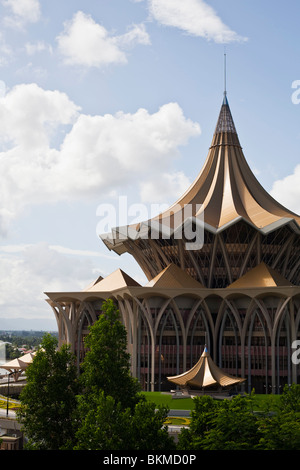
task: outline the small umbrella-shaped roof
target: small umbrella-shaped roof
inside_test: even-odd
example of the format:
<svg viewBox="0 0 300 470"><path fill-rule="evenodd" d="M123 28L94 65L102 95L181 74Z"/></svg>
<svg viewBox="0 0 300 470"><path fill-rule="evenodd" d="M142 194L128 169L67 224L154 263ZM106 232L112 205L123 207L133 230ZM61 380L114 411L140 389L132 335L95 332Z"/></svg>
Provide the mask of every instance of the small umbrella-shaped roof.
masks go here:
<svg viewBox="0 0 300 470"><path fill-rule="evenodd" d="M2 365L1 364L1 369L5 369L11 372L13 372L25 370L32 361L36 353L32 353L28 353L23 356L19 358L14 359Z"/></svg>
<svg viewBox="0 0 300 470"><path fill-rule="evenodd" d="M176 376L167 377L168 380L182 387L199 388L204 388L218 386L225 387L235 385L243 382L247 379L232 376L222 371L213 361L206 347L205 348L200 358L193 368L188 371Z"/></svg>

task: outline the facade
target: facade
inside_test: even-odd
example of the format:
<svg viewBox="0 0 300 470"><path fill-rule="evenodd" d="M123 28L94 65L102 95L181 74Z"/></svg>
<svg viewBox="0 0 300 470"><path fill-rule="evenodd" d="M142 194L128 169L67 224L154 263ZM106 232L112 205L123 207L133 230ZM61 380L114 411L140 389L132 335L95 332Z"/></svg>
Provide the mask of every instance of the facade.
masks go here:
<svg viewBox="0 0 300 470"><path fill-rule="evenodd" d="M126 252L132 255L149 280L145 286L140 285L120 269L103 279L99 278L82 292L47 293L48 301L57 319L60 343L70 343L80 363L84 354L84 339L89 327L101 313L101 303L108 298L114 298L128 332L128 346L132 360L132 372L140 381L144 390L170 390L169 376L177 376L192 368L198 361L206 345L215 363L226 373L245 379L246 392L255 388L257 393L280 393L284 384L300 381L300 367L292 362L293 344L300 337L300 217L282 206L267 193L257 180L248 165L242 150L225 93L213 139L203 169L189 189L169 210L152 219L133 226L118 228L100 237L107 247L120 255Z"/></svg>

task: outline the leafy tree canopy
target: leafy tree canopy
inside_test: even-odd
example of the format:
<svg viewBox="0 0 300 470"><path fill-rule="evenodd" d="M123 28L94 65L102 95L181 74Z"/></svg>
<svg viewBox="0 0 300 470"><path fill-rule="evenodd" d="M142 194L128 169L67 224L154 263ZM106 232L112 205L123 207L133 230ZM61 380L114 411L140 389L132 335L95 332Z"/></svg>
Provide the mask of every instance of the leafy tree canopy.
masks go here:
<svg viewBox="0 0 300 470"><path fill-rule="evenodd" d="M91 392L103 391L105 396L111 396L125 408L134 406L141 398L138 394L141 390L140 384L136 379L132 377L130 370L130 355L127 351L127 335L125 327L120 321L119 312L116 308L112 300L108 299L102 306L102 313L99 318L90 328L89 334L85 340L85 346L87 350L82 366L81 381L87 394Z"/></svg>
<svg viewBox="0 0 300 470"><path fill-rule="evenodd" d="M27 448L42 450L56 450L71 447L74 437L74 423L73 418L77 403L76 397L79 389L74 357L71 353L68 346L64 345L57 351L57 339L48 334L45 335L33 361L26 370L27 383L20 396L21 406L17 412L18 419L22 423L28 442Z"/></svg>

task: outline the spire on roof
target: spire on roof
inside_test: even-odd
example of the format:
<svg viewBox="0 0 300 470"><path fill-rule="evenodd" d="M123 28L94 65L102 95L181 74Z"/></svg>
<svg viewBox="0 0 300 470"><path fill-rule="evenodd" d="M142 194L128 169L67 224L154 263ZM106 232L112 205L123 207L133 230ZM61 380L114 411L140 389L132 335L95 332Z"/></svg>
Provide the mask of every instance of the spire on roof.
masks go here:
<svg viewBox="0 0 300 470"><path fill-rule="evenodd" d="M227 97L227 78L226 57L226 53L224 53L224 95L222 105L217 124L215 131L216 135L218 133L225 132L229 132L237 134L231 113Z"/></svg>
<svg viewBox="0 0 300 470"><path fill-rule="evenodd" d="M152 227L158 227L155 232L160 231L164 239L164 230L167 229L171 238L186 223L204 222L204 228L213 233L226 228L242 219L249 223L264 234L272 231L280 226L289 224L293 230L298 232L300 225L300 216L288 210L270 196L261 185L251 170L246 160L241 146L228 103L226 85L225 87L224 96L215 131L208 154L203 167L196 179L180 198L165 211L147 221L125 227L126 236L122 235L121 230L115 229L110 234L101 234L100 236L109 249L121 254L129 251L126 245L128 240L132 240L135 245L132 251L138 253L143 249L136 243L138 239L146 240ZM153 275L152 268L146 268L147 276L151 283L161 282L161 266L157 265L153 272L160 276L151 281ZM177 264L178 260L178 251L174 250L171 263ZM192 214L185 218L184 208L189 205L192 210ZM184 221L181 226L175 225L178 220ZM167 275L172 274L170 269Z"/></svg>
<svg viewBox="0 0 300 470"><path fill-rule="evenodd" d="M223 101L218 120L215 131L215 134L223 132L229 132L237 134L235 126L233 120L228 102L227 96L227 92L225 90L224 92L224 96Z"/></svg>

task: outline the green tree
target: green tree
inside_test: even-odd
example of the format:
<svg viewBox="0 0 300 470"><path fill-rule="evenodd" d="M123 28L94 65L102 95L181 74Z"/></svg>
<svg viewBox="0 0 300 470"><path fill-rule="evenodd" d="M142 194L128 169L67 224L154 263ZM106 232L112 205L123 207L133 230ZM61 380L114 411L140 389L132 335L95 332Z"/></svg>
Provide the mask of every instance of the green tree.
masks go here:
<svg viewBox="0 0 300 470"><path fill-rule="evenodd" d="M89 401L83 395L78 397L78 414L80 417L80 425L77 432L75 450L117 450L122 449L122 441L121 436L124 435L124 423L126 432L126 424L123 416L121 404L119 403L116 404L114 398L110 396L105 396L104 391L100 391L93 395L89 393Z"/></svg>
<svg viewBox="0 0 300 470"><path fill-rule="evenodd" d="M141 388L137 380L130 374L130 356L127 351L127 334L124 326L119 319L119 312L111 299L102 304L102 313L92 327L85 341L85 345L88 350L82 364L82 371L81 380L84 392L78 399L78 413L77 420L78 424L76 449L107 450L166 450L174 448L174 441L169 437L167 429L164 423L168 413L168 408L160 407L156 410L154 404L146 401L144 395L140 393Z"/></svg>
<svg viewBox="0 0 300 470"><path fill-rule="evenodd" d="M17 413L18 419L23 426L24 433L28 439L27 448L35 450L54 450L72 448L75 434L74 423L74 414L77 404L76 396L79 390L74 357L66 344L57 351L57 340L48 333L42 340L41 347L37 352L32 363L28 367L26 371L27 383L20 396L21 406Z"/></svg>
<svg viewBox="0 0 300 470"><path fill-rule="evenodd" d="M105 396L104 392L101 392L91 397L89 403L82 397L79 398L79 408L82 416L81 425L77 433L77 443L74 450L171 450L175 448L174 440L169 437L167 427L163 425L169 410L164 407L159 407L155 411L155 404L142 400L136 404L133 410L129 408L123 409L121 403L116 401L109 395Z"/></svg>
<svg viewBox="0 0 300 470"><path fill-rule="evenodd" d="M286 385L280 398L279 405L275 411L275 412L266 414L263 419L260 420L260 431L262 435L256 449L273 450L300 450L300 385L294 384L290 386Z"/></svg>
<svg viewBox="0 0 300 470"><path fill-rule="evenodd" d="M154 402L141 401L136 404L132 417L130 430L128 434L130 444L128 449L139 450L152 450L161 451L172 450L176 448L173 437L172 439L168 433L168 427L164 423L168 415L169 408L161 405L155 406Z"/></svg>
<svg viewBox="0 0 300 470"><path fill-rule="evenodd" d="M256 447L257 450L299 450L300 446L300 420L291 412L279 412L272 416L266 416L260 419L260 429L261 437Z"/></svg>
<svg viewBox="0 0 300 470"><path fill-rule="evenodd" d="M215 414L220 403L207 395L202 395L204 396L194 398L194 409L191 413L191 419L189 428L182 428L179 438L178 447L181 450L202 450L203 446L203 440L206 434L210 429L212 425L212 421Z"/></svg>
<svg viewBox="0 0 300 470"><path fill-rule="evenodd" d="M252 411L252 396L247 396L243 397L238 395L230 400L226 400L218 401L208 396L204 396L195 398L195 408L191 415L191 422L190 429L182 430L179 439L179 448L183 450L247 450L254 449L259 441L259 431L257 418Z"/></svg>
<svg viewBox="0 0 300 470"><path fill-rule="evenodd" d="M91 327L88 335L85 340L85 346L87 350L82 366L81 381L86 394L103 391L105 396L112 396L116 402L120 402L123 408L134 407L141 397L137 396L141 389L137 379L133 378L130 371L130 355L127 351L127 335L126 330L119 318L119 312L111 299L103 303L102 312L99 318Z"/></svg>
<svg viewBox="0 0 300 470"><path fill-rule="evenodd" d="M229 400L223 400L218 408L211 421L211 428L205 434L203 445L203 450L253 450L259 441L260 436L257 418L252 409L252 395L243 396L238 395Z"/></svg>
<svg viewBox="0 0 300 470"><path fill-rule="evenodd" d="M282 395L280 397L280 406L281 410L286 411L300 412L300 385L298 384L294 384L294 383L290 386L286 384L284 387Z"/></svg>

